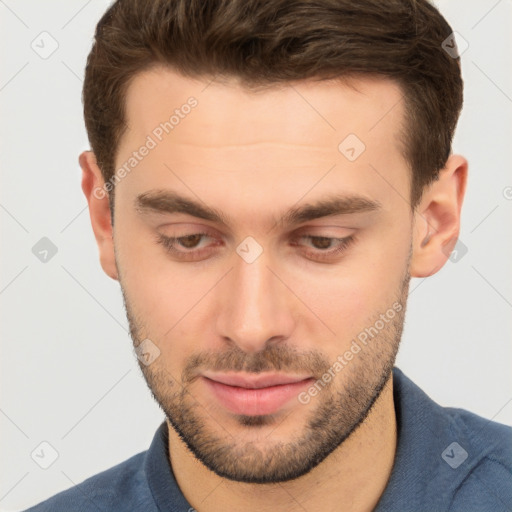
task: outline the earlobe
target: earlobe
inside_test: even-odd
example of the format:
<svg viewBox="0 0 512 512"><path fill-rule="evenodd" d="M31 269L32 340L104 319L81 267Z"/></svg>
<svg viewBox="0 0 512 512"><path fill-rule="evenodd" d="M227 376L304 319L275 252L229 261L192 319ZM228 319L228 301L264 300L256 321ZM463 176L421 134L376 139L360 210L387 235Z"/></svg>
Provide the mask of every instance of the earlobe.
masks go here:
<svg viewBox="0 0 512 512"><path fill-rule="evenodd" d="M450 255L458 239L460 228L460 214L467 183L468 164L466 159L459 155L451 155L448 159L446 165L440 172L439 179L431 184L425 191L420 202L415 211L413 237L413 255L411 260L410 273L412 277L427 277L437 272L443 267Z"/></svg>
<svg viewBox="0 0 512 512"><path fill-rule="evenodd" d="M94 234L99 250L101 266L107 275L113 279L118 280L117 268L115 258L113 232L109 202L109 197L101 171L98 165L94 154L90 151L85 151L80 154L79 161L82 171L82 189L89 205L89 213Z"/></svg>

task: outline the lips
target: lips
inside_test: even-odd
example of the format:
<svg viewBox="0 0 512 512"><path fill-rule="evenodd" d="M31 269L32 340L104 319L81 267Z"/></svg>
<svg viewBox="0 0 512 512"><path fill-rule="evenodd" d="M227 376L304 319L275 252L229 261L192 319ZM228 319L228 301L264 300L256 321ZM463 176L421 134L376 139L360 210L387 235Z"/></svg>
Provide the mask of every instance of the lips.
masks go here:
<svg viewBox="0 0 512 512"><path fill-rule="evenodd" d="M257 389L279 385L295 383L310 378L310 376L289 375L281 374L260 374L255 376L239 374L219 374L204 372L203 376L220 383L232 386L253 389Z"/></svg>
<svg viewBox="0 0 512 512"><path fill-rule="evenodd" d="M209 391L220 405L236 414L249 415L262 415L275 413L299 394L305 388L315 379L309 376L278 374L261 374L257 375L241 374L222 374L205 372L201 379Z"/></svg>

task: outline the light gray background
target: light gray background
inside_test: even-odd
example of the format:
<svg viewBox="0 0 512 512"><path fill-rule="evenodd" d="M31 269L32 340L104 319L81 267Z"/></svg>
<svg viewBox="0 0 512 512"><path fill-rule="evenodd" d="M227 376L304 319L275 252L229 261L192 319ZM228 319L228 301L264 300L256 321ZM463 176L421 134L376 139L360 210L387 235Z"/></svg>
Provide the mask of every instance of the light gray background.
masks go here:
<svg viewBox="0 0 512 512"><path fill-rule="evenodd" d="M0 279L2 338L0 419L2 475L0 487L0 509L17 511L71 486L147 448L163 416L146 387L133 354L118 283L107 277L100 267L86 202L80 187L81 172L76 158L88 145L82 117L81 92L83 72L95 25L109 3L105 0L71 1L0 0L0 123L1 165L0 216L2 236ZM469 251L455 263L449 261L439 273L427 279L413 279L404 335L397 365L440 404L465 408L503 423L512 424L511 348L512 316L511 243L512 177L510 170L512 133L511 0L491 1L446 0L436 2L452 26L470 45L461 57L465 84L465 103L453 149L469 158L470 172L460 239ZM58 451L58 459L47 470L39 468L30 455L44 440ZM37 259L31 249L44 236L57 246L58 253L45 264ZM31 48L32 41L48 49L52 43L42 32L47 31L60 47L45 60Z"/></svg>

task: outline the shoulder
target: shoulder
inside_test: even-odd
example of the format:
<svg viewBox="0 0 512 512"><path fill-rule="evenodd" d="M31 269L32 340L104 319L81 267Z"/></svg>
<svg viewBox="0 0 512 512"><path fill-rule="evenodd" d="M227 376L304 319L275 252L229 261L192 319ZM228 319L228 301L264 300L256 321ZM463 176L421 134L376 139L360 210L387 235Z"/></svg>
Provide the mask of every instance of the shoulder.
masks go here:
<svg viewBox="0 0 512 512"><path fill-rule="evenodd" d="M95 475L72 487L59 493L44 501L26 510L25 512L85 512L103 510L114 510L118 511L131 510L153 510L154 506L146 480L144 469L144 463L146 452L142 452L121 463Z"/></svg>
<svg viewBox="0 0 512 512"><path fill-rule="evenodd" d="M453 408L443 408L446 415L452 419L452 429L465 444L453 445L452 450L448 446L444 456L445 460L464 459L463 463L467 463L463 477L454 491L454 495L450 510L490 510L503 511L512 509L512 427L484 418L466 410ZM458 460L453 468L457 470Z"/></svg>
<svg viewBox="0 0 512 512"><path fill-rule="evenodd" d="M512 510L512 427L485 418L465 409L441 406L431 398L396 367L394 367L395 402L401 440L398 447L400 463L393 484L405 497L411 498L411 493L403 489L400 481L408 480L416 495L421 497L418 504L433 503L438 509L454 511Z"/></svg>

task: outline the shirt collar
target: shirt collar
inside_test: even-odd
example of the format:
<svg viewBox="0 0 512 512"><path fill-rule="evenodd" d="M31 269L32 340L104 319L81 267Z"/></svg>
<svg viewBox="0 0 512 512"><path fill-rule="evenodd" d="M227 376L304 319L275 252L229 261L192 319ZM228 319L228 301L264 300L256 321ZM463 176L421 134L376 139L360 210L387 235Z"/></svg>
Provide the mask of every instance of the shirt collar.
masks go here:
<svg viewBox="0 0 512 512"><path fill-rule="evenodd" d="M424 510L426 506L437 512L447 511L456 490L467 475L467 470L454 471L442 457L442 454L452 442L458 441L464 445L470 445L470 440L465 437L454 416L450 415L445 409L435 402L399 369L393 367L393 390L397 429L397 446L393 468L386 488L373 512L383 512L401 510Z"/></svg>

